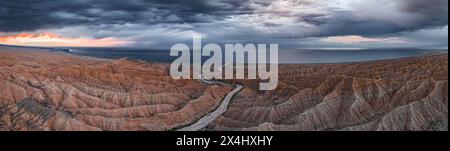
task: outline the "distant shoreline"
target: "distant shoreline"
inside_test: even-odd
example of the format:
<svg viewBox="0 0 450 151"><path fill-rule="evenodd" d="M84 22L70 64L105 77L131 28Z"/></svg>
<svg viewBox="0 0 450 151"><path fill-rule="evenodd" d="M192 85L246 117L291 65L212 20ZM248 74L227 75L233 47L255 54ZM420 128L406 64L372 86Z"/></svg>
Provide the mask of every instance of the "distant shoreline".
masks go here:
<svg viewBox="0 0 450 151"><path fill-rule="evenodd" d="M122 59L127 58L125 59L135 61L142 62L140 61L145 62L161 64L170 64L170 62L166 62L156 61L149 59L138 59L126 56L117 58L101 57L90 55L75 53L73 51L69 51L73 49L73 48L60 48L38 47L16 46L6 45L0 45L0 47L8 47L15 48L30 49L43 50L47 51L51 53L60 53L77 56L78 57L86 57L90 59L113 60ZM422 54L412 55L406 56L402 56L386 58L370 60L352 61L333 62L315 63L288 63L290 62L284 63L278 63L281 65L323 65L344 64L348 64L367 63L384 61L388 61L402 59L411 59L419 57L436 55L443 54L448 54L448 50L442 49L436 49L432 50L430 49L431 52L429 52ZM96 48L99 49L108 49L106 48ZM317 50L315 51L319 51L321 50ZM300 51L302 50L297 50ZM357 50L360 51L362 50Z"/></svg>
<svg viewBox="0 0 450 151"><path fill-rule="evenodd" d="M345 62L327 63L304 63L298 64L294 63L290 64L283 64L286 65L327 65L344 64L351 64L366 63L381 62L388 61L392 61L406 59L413 59L422 57L438 55L443 54L448 54L448 52L439 52L441 53L436 52L434 53L423 54L421 55L409 56L394 58L390 58L375 60L361 61L349 62Z"/></svg>

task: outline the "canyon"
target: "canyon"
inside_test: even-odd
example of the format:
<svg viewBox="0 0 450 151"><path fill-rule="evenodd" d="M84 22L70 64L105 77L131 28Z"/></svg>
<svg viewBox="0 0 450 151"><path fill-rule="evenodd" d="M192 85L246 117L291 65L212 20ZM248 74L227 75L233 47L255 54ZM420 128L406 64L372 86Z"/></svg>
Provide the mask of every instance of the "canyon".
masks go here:
<svg viewBox="0 0 450 151"><path fill-rule="evenodd" d="M327 64L297 64L279 66L279 85L274 91L259 91L259 80L224 80L231 85L199 80L175 80L170 75L170 65L125 59L102 59L36 49L0 46L0 131L167 131L187 128L203 118L209 120L199 128L206 131L448 131L448 54L434 54L407 58L355 63ZM226 108L219 113L217 109L227 100L227 95L234 93L234 97L230 98ZM231 84L243 85L238 92ZM216 111L213 118L206 118Z"/></svg>
<svg viewBox="0 0 450 151"><path fill-rule="evenodd" d="M114 60L81 57L63 53L21 48L0 47L0 130L21 131L122 131L165 131L189 124L215 109L232 87L213 84L206 84L200 81L192 80L174 80L169 76L168 65L155 64L139 61L131 61L126 59Z"/></svg>
<svg viewBox="0 0 450 151"><path fill-rule="evenodd" d="M207 130L270 131L448 131L448 54L434 54L425 56L357 63L296 65L286 65L280 66L280 85L275 91L258 91L257 86L254 81L245 80L237 81L247 86L234 99L225 113L210 124Z"/></svg>

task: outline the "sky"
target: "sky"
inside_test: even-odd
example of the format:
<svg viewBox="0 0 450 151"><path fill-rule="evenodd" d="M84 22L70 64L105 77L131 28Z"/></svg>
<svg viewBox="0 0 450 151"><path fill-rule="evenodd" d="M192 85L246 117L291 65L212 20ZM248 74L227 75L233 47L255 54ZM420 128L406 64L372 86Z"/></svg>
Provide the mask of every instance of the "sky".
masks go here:
<svg viewBox="0 0 450 151"><path fill-rule="evenodd" d="M97 47L134 47L158 49L163 48L169 48L175 44L182 43L190 44L194 35L202 35L204 43L230 43L279 44L281 48L287 49L310 48L376 48L409 47L434 48L448 48L448 0L125 0L72 0L68 1L56 0L0 0L0 44L36 46Z"/></svg>

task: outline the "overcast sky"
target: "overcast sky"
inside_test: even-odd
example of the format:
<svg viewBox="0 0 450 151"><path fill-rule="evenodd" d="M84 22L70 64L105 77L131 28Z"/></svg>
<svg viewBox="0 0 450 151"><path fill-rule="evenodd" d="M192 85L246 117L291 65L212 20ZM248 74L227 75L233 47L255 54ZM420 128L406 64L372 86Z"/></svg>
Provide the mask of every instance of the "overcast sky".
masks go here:
<svg viewBox="0 0 450 151"><path fill-rule="evenodd" d="M0 44L47 45L64 44L70 40L79 42L68 46L122 46L156 48L168 48L177 43L182 42L186 43L192 40L192 35L202 35L205 42L230 43L278 43L284 49L307 48L362 48L385 47L419 47L448 48L448 0L69 0L0 0ZM23 33L28 33L28 40L23 38Z"/></svg>

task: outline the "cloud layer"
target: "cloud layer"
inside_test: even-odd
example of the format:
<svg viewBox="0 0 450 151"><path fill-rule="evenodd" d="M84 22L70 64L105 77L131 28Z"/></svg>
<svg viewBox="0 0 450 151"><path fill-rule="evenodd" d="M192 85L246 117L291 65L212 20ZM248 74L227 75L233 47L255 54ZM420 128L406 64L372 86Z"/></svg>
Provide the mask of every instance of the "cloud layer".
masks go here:
<svg viewBox="0 0 450 151"><path fill-rule="evenodd" d="M333 43L327 44L325 39L330 37L355 36L364 39L400 39L404 42L401 46L439 45L448 46L448 25L448 0L329 0L325 1L309 0L168 0L73 0L69 1L53 0L2 0L0 7L0 34L15 34L23 32L52 32L72 38L86 37L99 39L113 37L128 41L134 41L132 46L149 47L167 47L181 41L188 42L193 34L201 34L210 41L222 43L229 42L249 42L280 43L287 47L319 47L325 45L347 46L351 45L364 47L364 45L353 43ZM376 40L359 42L372 47L377 47L376 43L382 43ZM399 43L392 43L391 46L399 46ZM444 40L432 40L432 39L444 38ZM366 43L375 43L370 45Z"/></svg>

